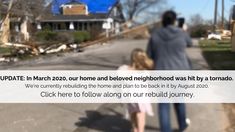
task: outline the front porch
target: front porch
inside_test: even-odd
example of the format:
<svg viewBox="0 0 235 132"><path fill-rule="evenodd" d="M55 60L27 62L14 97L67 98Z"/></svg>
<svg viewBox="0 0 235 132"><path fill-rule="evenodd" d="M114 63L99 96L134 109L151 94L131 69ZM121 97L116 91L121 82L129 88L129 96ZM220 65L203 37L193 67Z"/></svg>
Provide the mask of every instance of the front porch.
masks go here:
<svg viewBox="0 0 235 132"><path fill-rule="evenodd" d="M93 30L100 31L104 30L102 28L103 22L101 21L96 21L86 22L88 21L80 22L82 21L71 22L67 21L63 22L50 21L52 22L41 22L37 24L37 30L43 30L60 31L89 31Z"/></svg>

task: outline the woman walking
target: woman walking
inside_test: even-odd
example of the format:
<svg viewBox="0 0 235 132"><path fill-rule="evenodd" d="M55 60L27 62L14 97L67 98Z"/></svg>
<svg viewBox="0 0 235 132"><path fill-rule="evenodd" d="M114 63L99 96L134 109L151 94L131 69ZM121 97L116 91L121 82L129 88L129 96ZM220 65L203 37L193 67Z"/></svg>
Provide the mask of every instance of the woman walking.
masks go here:
<svg viewBox="0 0 235 132"><path fill-rule="evenodd" d="M188 58L186 54L186 48L192 45L192 43L191 39L188 34L181 29L176 26L175 25L177 17L176 13L173 11L167 11L163 14L162 19L162 23L163 27L158 29L154 30L149 41L148 47L147 48L147 52L149 57L154 60L155 67L153 68L156 70L190 70L191 68ZM172 132L171 126L170 121L171 123L170 116L170 104L166 103L160 103L159 106L159 114L160 126L161 132ZM174 104L174 105L177 116L179 127L180 132L184 131L187 127L189 125L189 121L186 117L186 111L185 104L182 103Z"/></svg>

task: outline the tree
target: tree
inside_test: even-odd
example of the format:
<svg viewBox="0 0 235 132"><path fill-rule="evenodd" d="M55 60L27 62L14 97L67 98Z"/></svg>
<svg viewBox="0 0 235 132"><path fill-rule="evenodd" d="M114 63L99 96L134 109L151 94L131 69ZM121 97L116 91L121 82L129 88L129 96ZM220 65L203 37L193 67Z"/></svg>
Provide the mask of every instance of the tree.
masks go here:
<svg viewBox="0 0 235 132"><path fill-rule="evenodd" d="M210 32L213 28L213 21L211 20L204 20L200 14L194 14L196 15L192 15L190 18L189 26L189 30L191 34L192 37L206 37L208 33L209 30Z"/></svg>
<svg viewBox="0 0 235 132"><path fill-rule="evenodd" d="M124 0L123 5L122 3L123 7L123 8L127 18L127 20L132 21L133 21L135 17L139 15L139 14L147 11L153 9L155 9L156 12L154 13L157 13L156 7L164 3L164 1L162 0ZM151 12L153 14L154 14L152 10Z"/></svg>
<svg viewBox="0 0 235 132"><path fill-rule="evenodd" d="M13 2L15 1L11 0L10 0L8 6L7 13L1 24L2 33L1 34L0 39L2 43L7 43L9 39L10 31L10 17L9 19L10 15L10 11L12 8Z"/></svg>
<svg viewBox="0 0 235 132"><path fill-rule="evenodd" d="M24 14L24 15L34 17L32 18L36 18L39 14L40 16L40 14L45 7L47 0L15 0L14 4L12 8L17 10L21 10Z"/></svg>
<svg viewBox="0 0 235 132"><path fill-rule="evenodd" d="M190 26L195 26L200 25L204 23L204 20L200 14L194 14L196 15L192 15L190 18Z"/></svg>

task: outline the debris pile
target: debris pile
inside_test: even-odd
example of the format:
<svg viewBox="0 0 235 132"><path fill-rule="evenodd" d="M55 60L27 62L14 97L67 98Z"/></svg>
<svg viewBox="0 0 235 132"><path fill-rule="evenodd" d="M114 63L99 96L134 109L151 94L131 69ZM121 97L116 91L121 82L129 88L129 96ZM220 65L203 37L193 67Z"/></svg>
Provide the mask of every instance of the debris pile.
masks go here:
<svg viewBox="0 0 235 132"><path fill-rule="evenodd" d="M78 44L62 44L64 43L54 44L49 46L41 45L37 45L32 42L28 42L24 44L10 43L5 43L4 45L5 47L9 47L12 49L11 52L6 54L0 55L0 62L15 62L19 60L20 59L36 56L48 54L58 53L61 52L65 52L74 50L78 51L79 47Z"/></svg>

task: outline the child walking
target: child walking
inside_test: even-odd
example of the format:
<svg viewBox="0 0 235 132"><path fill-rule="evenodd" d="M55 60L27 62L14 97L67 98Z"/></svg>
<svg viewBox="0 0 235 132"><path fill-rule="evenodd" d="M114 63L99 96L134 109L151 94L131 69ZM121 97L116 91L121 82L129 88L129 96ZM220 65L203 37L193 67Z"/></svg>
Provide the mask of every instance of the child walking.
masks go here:
<svg viewBox="0 0 235 132"><path fill-rule="evenodd" d="M153 116L153 112L152 107L150 103L131 103L126 105L129 113L131 122L132 124L132 128L133 132L144 132L145 128L145 117L147 113L149 116ZM120 68L119 66L119 70L152 70L154 65L153 62L142 49L134 49L131 54L131 63L128 65L122 65Z"/></svg>

